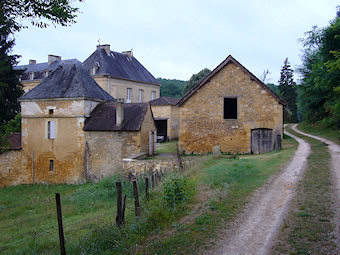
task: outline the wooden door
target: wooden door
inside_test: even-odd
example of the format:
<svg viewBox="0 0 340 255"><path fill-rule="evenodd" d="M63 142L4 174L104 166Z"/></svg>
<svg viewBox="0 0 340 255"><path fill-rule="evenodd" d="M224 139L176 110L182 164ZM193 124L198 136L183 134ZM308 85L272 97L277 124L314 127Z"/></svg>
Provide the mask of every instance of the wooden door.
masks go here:
<svg viewBox="0 0 340 255"><path fill-rule="evenodd" d="M252 129L251 132L251 152L254 154L260 154L269 152L273 150L273 146L272 133L273 133L272 129L260 128L258 129Z"/></svg>

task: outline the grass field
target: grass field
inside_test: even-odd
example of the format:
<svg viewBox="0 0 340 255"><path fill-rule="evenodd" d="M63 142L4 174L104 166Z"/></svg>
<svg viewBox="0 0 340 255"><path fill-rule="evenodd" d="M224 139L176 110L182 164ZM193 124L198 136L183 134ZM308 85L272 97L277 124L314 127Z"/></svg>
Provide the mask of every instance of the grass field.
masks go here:
<svg viewBox="0 0 340 255"><path fill-rule="evenodd" d="M284 224L278 237L278 241L271 254L336 254L334 234L334 226L332 222L334 215L332 204L331 174L329 168L329 161L330 157L327 146L317 140L302 136L291 130L288 130L297 136L307 140L311 145L312 152L308 159L308 166L301 181L298 186L296 197L292 200L291 208L288 214L284 220ZM333 135L326 135L327 131L316 131L320 136L321 132L326 138Z"/></svg>
<svg viewBox="0 0 340 255"><path fill-rule="evenodd" d="M160 143L160 149L157 150L157 153L177 153L177 140L172 140L174 141L163 142L165 143Z"/></svg>
<svg viewBox="0 0 340 255"><path fill-rule="evenodd" d="M150 200L146 201L144 196L141 197L142 213L137 220L134 215L131 184L124 180L123 189L128 196L127 202L126 225L120 229L114 225L116 213L115 182L120 176L109 177L96 184L70 185L33 185L4 188L0 190L0 230L2 234L0 240L1 254L59 254L54 194L60 191L62 203L67 254L195 254L206 246L213 245L208 240L216 234L222 222L226 222L232 220L246 203L249 195L258 187L265 183L271 175L277 173L293 154L296 148L296 143L292 138L284 139L284 149L279 152L273 152L262 155L248 155L240 156L236 159L229 159L224 156L217 157L209 156L199 157L194 166L176 175L187 180L190 187L195 187L195 193L191 199L172 208L167 207L164 190L172 175L165 177L164 182L150 194ZM142 181L139 186L142 195L145 188ZM173 147L175 142L169 142Z"/></svg>
<svg viewBox="0 0 340 255"><path fill-rule="evenodd" d="M320 124L316 123L314 124L310 124L303 122L299 124L298 127L300 130L314 135L323 137L332 141L340 145L340 130L337 130L330 128L325 127Z"/></svg>

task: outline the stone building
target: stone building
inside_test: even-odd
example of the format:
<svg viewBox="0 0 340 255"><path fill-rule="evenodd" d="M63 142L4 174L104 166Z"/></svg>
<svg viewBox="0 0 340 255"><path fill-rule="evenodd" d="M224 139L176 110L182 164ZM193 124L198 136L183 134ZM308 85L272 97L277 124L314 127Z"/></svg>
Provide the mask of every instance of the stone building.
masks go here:
<svg viewBox="0 0 340 255"><path fill-rule="evenodd" d="M0 186L4 186L25 183L78 183L90 178L97 179L112 174L119 169L123 157L130 154L145 152L149 152L149 135L154 133L155 128L149 104L124 104L111 96L98 85L79 61L75 60L67 60L59 64L57 68L53 71L38 85L20 98L22 120L21 151L13 151L0 155L1 166L0 171ZM111 148L115 148L116 155L112 154ZM103 119L102 112L109 112ZM155 140L151 135L151 146ZM101 122L102 126L98 126Z"/></svg>
<svg viewBox="0 0 340 255"><path fill-rule="evenodd" d="M156 78L134 57L132 51L126 51L121 53L110 50L110 45L106 44L104 45L98 45L96 50L84 61L83 65L88 72L100 86L112 96L115 98L123 98L126 103L136 103L147 102L160 97L160 84ZM15 67L17 69L23 69L25 70L21 78L21 81L24 87L24 91L27 92L35 87L45 78L51 73L62 63L69 60L62 60L60 56L48 55L48 62L41 63L37 63L36 60L29 60L29 64Z"/></svg>
<svg viewBox="0 0 340 255"><path fill-rule="evenodd" d="M178 103L179 109L179 148L181 152L198 154L212 152L214 148L226 153L263 153L273 150L276 142L280 144L280 138L283 134L283 110L286 103L236 60L231 56L229 56L208 75L184 96L181 99Z"/></svg>
<svg viewBox="0 0 340 255"><path fill-rule="evenodd" d="M110 50L110 45L106 44L104 45L98 45L96 50L83 62L84 66L102 88L115 98L123 98L127 104L128 103L147 102L160 97L160 84L156 78L134 57L132 51L126 51L121 53Z"/></svg>
<svg viewBox="0 0 340 255"><path fill-rule="evenodd" d="M178 138L179 126L179 119L178 106L176 105L181 98L169 97L160 97L160 98L150 101L150 103L153 114L155 120L155 124L157 129L157 136L162 137L166 140L167 139L172 140Z"/></svg>

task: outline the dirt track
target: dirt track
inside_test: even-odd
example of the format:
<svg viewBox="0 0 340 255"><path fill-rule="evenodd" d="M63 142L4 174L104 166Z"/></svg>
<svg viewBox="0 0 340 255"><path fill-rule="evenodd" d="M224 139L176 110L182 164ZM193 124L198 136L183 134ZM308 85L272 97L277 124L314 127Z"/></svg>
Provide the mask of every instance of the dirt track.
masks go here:
<svg viewBox="0 0 340 255"><path fill-rule="evenodd" d="M292 128L294 131L301 134L318 140L323 142L324 144L328 145L328 147L331 157L331 168L333 180L333 184L335 192L336 204L335 206L336 210L335 222L334 222L336 227L335 234L337 238L337 243L339 251L340 249L340 146L333 142L329 140L316 136L308 134L297 129L297 125L293 125Z"/></svg>
<svg viewBox="0 0 340 255"><path fill-rule="evenodd" d="M305 168L310 151L310 145L303 140L285 131L290 136L299 141L299 146L292 159L285 169L278 175L271 179L268 184L256 191L247 207L234 222L228 225L221 235L220 239L212 250L206 252L206 254L230 254L234 255L241 254L267 254L272 246L272 241L276 236L277 231L282 223L283 216L288 208L289 203L295 191L300 178Z"/></svg>

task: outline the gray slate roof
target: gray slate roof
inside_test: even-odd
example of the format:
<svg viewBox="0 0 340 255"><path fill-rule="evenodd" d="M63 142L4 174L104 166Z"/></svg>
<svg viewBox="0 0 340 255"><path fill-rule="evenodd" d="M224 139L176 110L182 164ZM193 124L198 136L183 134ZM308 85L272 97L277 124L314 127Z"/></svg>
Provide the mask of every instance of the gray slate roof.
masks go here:
<svg viewBox="0 0 340 255"><path fill-rule="evenodd" d="M123 104L124 117L121 125L119 126L116 125L116 102L106 102L98 105L92 112L90 117L86 119L84 126L84 131L139 131L141 127L145 115L149 106L148 103L133 103Z"/></svg>
<svg viewBox="0 0 340 255"><path fill-rule="evenodd" d="M94 52L83 62L85 68L89 73L91 66L98 66L97 75L108 75L116 78L120 78L135 81L160 85L159 81L133 56L131 58L126 54L112 51L108 55L105 50L98 47L96 51Z"/></svg>
<svg viewBox="0 0 340 255"><path fill-rule="evenodd" d="M76 59L72 59L68 60L62 60L56 61L52 63L49 66L48 62L34 64L15 66L14 69L20 70L24 70L24 71L21 78L23 80L29 80L29 74L30 72L34 72L34 80L38 80L43 79L43 75L44 71L49 71L49 73L54 71L60 64L65 62L76 61Z"/></svg>
<svg viewBox="0 0 340 255"><path fill-rule="evenodd" d="M151 106L152 105L158 106L165 105L175 105L179 102L180 98L172 97L161 97L156 99L155 99L149 102Z"/></svg>
<svg viewBox="0 0 340 255"><path fill-rule="evenodd" d="M67 60L69 61L64 61L46 78L37 86L19 98L19 100L49 99L62 98L74 98L95 99L107 101L116 100L100 87L83 67L82 63L77 60Z"/></svg>

